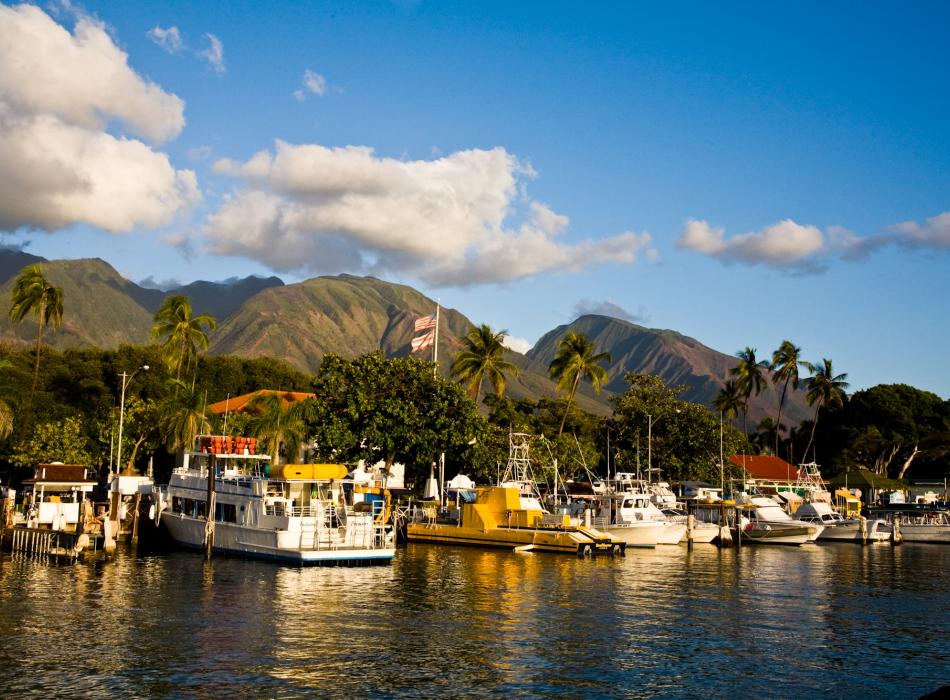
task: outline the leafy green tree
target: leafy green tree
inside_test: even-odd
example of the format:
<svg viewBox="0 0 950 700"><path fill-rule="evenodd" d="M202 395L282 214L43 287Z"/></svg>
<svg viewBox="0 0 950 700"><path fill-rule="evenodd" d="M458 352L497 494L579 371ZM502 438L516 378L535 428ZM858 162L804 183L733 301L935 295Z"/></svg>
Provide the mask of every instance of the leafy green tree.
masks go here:
<svg viewBox="0 0 950 700"><path fill-rule="evenodd" d="M580 333L569 332L559 341L555 356L549 367L549 375L557 384L557 390L562 393L567 392L567 405L558 432L559 437L563 432L564 426L579 383L583 377L589 379L598 394L608 378L607 372L599 363L611 361L609 353L596 353L593 345L587 337Z"/></svg>
<svg viewBox="0 0 950 700"><path fill-rule="evenodd" d="M446 453L447 464L465 465L484 477L494 474L494 464L485 445L486 423L477 413L475 405L458 385L432 373L432 365L410 357L387 359L379 351L351 361L331 354L325 356L314 382L317 397L309 417L311 437L315 438L318 454L326 460L351 462L362 458L371 464L383 459L388 466L398 461L407 464L407 476L422 480L428 475L429 466L442 452Z"/></svg>
<svg viewBox="0 0 950 700"><path fill-rule="evenodd" d="M471 328L462 340L463 349L458 352L451 365L451 373L466 384L469 396L477 405L483 381L486 377L493 387L495 394L500 397L504 395L506 381L505 372L518 376L519 369L512 363L504 359L507 349L503 344L508 331L494 332L486 323L476 327Z"/></svg>
<svg viewBox="0 0 950 700"><path fill-rule="evenodd" d="M63 317L63 304L64 296L62 288L53 286L45 277L39 265L31 265L24 268L15 280L12 292L12 304L8 315L13 322L18 323L31 313L36 315L38 320L38 329L34 375L28 406L32 407L38 380L44 327L51 325L55 328L61 325Z"/></svg>
<svg viewBox="0 0 950 700"><path fill-rule="evenodd" d="M34 426L29 436L14 449L11 460L17 466L31 468L38 464L58 461L89 466L95 462L89 448L89 442L81 419L77 417L68 417L58 421L38 424Z"/></svg>
<svg viewBox="0 0 950 700"><path fill-rule="evenodd" d="M770 365L772 372L772 384L782 383L783 387L779 403L778 417L774 423L776 427L775 434L775 455L779 455L779 444L781 429L781 418L790 384L793 390L797 390L799 386L799 365L801 361L801 348L796 346L789 340L784 340L773 354Z"/></svg>
<svg viewBox="0 0 950 700"><path fill-rule="evenodd" d="M701 480L718 484L719 477L720 431L722 427L724 455L726 460L740 449L744 441L738 432L721 424L718 416L714 415L704 406L678 399L685 386L667 387L660 377L629 372L625 377L630 386L623 394L613 399L615 408L612 420L612 447L618 454L618 470L635 472L641 452L645 456L647 449L647 427L652 417L652 444L653 462L662 468L667 478L674 480ZM731 471L727 461L726 472Z"/></svg>
<svg viewBox="0 0 950 700"><path fill-rule="evenodd" d="M884 476L901 479L910 469L918 477L941 478L945 476L950 455L950 403L931 393L903 384L875 386L855 393L844 404L841 410L823 412L821 424L816 431L815 444L824 456L822 461L829 465L829 471L839 473L855 463Z"/></svg>
<svg viewBox="0 0 950 700"><path fill-rule="evenodd" d="M815 406L815 412L809 441L802 456L806 459L813 443L820 410L829 407L842 407L845 396L845 391L849 385L846 372L835 376L831 359L824 358L821 363L807 363L806 366L813 375L804 381L807 389L806 400L809 406Z"/></svg>
<svg viewBox="0 0 950 700"><path fill-rule="evenodd" d="M748 410L751 397L761 392L766 387L766 381L763 371L767 366L767 362L756 360L756 349L747 346L745 349L736 353L740 361L739 365L732 370L731 375L736 379L736 387L743 399L742 409L743 413L743 432L748 436Z"/></svg>
<svg viewBox="0 0 950 700"><path fill-rule="evenodd" d="M207 350L209 343L208 332L216 328L216 321L211 315L205 314L193 316L190 301L186 295L173 295L166 298L154 316L154 322L150 333L153 339L162 341L162 348L166 364L170 371L174 370L176 380L180 380L182 368L188 369L197 358L199 351Z"/></svg>

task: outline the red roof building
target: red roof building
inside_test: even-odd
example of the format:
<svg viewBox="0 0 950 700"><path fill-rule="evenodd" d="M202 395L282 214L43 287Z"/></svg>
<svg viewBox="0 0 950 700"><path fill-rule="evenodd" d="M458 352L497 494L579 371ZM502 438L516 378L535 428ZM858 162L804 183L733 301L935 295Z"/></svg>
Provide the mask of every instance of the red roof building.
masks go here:
<svg viewBox="0 0 950 700"><path fill-rule="evenodd" d="M223 414L227 412L239 412L247 410L250 403L257 397L274 394L279 395L283 403L284 408L294 403L316 397L314 393L270 390L265 389L234 397L209 405L208 410L215 414Z"/></svg>
<svg viewBox="0 0 950 700"><path fill-rule="evenodd" d="M730 458L731 463L740 468L744 468L746 472L746 478L769 484L782 485L795 485L798 480L798 468L782 459L774 456L766 455L745 455L737 454Z"/></svg>

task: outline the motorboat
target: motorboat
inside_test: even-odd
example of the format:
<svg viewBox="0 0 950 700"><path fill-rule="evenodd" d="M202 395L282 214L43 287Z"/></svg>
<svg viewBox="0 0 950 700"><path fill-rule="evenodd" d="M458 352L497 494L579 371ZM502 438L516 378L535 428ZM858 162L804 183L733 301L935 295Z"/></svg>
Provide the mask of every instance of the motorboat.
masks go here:
<svg viewBox="0 0 950 700"><path fill-rule="evenodd" d="M870 518L880 524L880 528L890 533L896 524L899 535L894 537L896 541L939 544L950 544L950 512L935 505L913 503L911 504L894 504L870 510Z"/></svg>
<svg viewBox="0 0 950 700"><path fill-rule="evenodd" d="M869 521L865 518L852 518L846 519L826 501L806 501L799 506L795 514L797 519L805 522L821 524L824 528L818 537L818 541L839 541L863 543L888 541L890 535L889 528L881 528L882 520L873 520Z"/></svg>
<svg viewBox="0 0 950 700"><path fill-rule="evenodd" d="M785 512L777 502L767 496L743 494L737 501L743 510L738 530L735 535L745 540L766 544L800 545L807 543L815 542L824 529L822 525L794 519Z"/></svg>
<svg viewBox="0 0 950 700"><path fill-rule="evenodd" d="M156 517L174 541L182 547L271 560L298 565L343 565L388 564L395 554L392 532L386 523L388 497L347 481L347 467L335 464L303 464L273 465L269 455L257 454L253 442L217 436L201 436L195 440L199 449L183 453L182 464L172 472L169 484L158 491Z"/></svg>

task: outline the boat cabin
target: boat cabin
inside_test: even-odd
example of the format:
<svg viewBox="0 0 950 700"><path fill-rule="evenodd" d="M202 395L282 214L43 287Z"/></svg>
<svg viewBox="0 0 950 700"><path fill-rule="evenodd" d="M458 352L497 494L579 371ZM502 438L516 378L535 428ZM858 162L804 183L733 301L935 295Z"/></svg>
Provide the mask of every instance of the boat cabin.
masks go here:
<svg viewBox="0 0 950 700"><path fill-rule="evenodd" d="M57 463L39 464L35 469L33 478L23 481L27 488L24 502L27 514L27 522L35 525L46 526L59 530L75 528L80 518L81 503L97 484L96 480L88 478L88 469L81 465Z"/></svg>

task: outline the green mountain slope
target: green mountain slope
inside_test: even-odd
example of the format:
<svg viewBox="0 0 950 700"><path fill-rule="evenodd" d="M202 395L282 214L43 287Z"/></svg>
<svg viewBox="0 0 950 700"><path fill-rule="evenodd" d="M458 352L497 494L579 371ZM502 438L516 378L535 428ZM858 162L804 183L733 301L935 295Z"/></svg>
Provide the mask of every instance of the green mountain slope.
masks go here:
<svg viewBox="0 0 950 700"><path fill-rule="evenodd" d="M56 348L81 347L114 348L123 343L146 343L153 316L136 301L133 295L136 285L122 277L112 266L100 259L43 261L40 266L52 284L64 288L64 308L63 325L58 329L44 331L44 341ZM35 316L29 316L20 324L13 325L5 312L0 317L0 340L17 346L35 343L37 329ZM3 302L3 310L8 311L15 274L0 285L0 298Z"/></svg>
<svg viewBox="0 0 950 700"><path fill-rule="evenodd" d="M266 289L248 301L216 331L212 338L211 353L277 357L304 371L315 372L324 354L331 353L352 358L380 349L389 356L409 355L414 319L435 312L436 302L410 287L367 277L341 276L316 278L299 283ZM554 396L554 385L546 376L545 367L522 355L511 351L508 358L522 370L520 376L509 378L505 392L514 398ZM462 346L459 339L474 324L455 309L440 309L439 368L447 377L452 358ZM588 389L577 400L583 408L603 414L610 411L605 401ZM423 350L420 357L431 359L431 350Z"/></svg>
<svg viewBox="0 0 950 700"><path fill-rule="evenodd" d="M580 332L591 339L598 351L607 351L611 356L607 389L620 394L625 390L624 376L628 371L659 376L670 386L685 385L684 399L712 406L713 401L730 369L736 366L738 361L735 357L713 350L694 339L673 331L650 329L618 319L596 315L585 315L567 325L561 326L544 335L528 353L529 357L546 366L555 355L558 340L570 331ZM767 416L775 417L781 390L770 383L766 390L750 401L749 426ZM781 422L800 422L808 415L803 393L800 391L788 398Z"/></svg>

